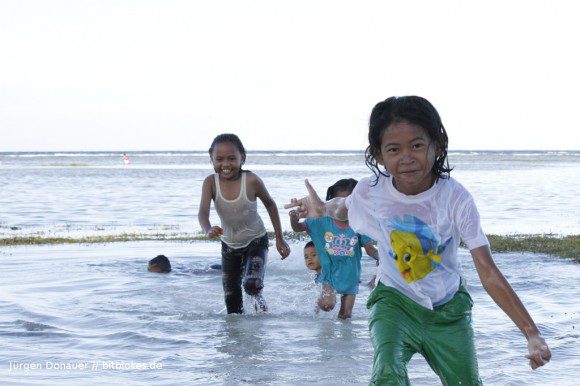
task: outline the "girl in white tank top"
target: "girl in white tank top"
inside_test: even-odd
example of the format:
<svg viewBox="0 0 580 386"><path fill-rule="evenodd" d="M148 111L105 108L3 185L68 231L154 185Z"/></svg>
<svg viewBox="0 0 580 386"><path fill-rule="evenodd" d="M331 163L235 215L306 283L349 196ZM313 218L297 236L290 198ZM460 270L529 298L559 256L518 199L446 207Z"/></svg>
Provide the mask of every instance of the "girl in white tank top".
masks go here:
<svg viewBox="0 0 580 386"><path fill-rule="evenodd" d="M219 173L214 174L215 186L215 192L214 205L222 224L223 233L220 240L232 248L237 249L245 247L253 240L266 234L266 230L262 220L258 214L257 209L257 200L250 201L247 196L246 181L247 172L242 172L240 192L237 198L230 200L224 198L220 192Z"/></svg>
<svg viewBox="0 0 580 386"><path fill-rule="evenodd" d="M283 238L277 207L260 178L253 173L241 169L246 157L246 152L239 138L233 134L221 134L215 138L209 150L215 174L207 176L203 184L198 216L199 223L209 239L222 238L222 269L225 300L228 313L239 313L243 312L241 287L243 282L245 292L255 297L257 310L265 311L267 308L261 295L268 243L264 224L257 211L257 197L261 200L267 210L274 229L277 250L283 259L289 255L290 249ZM221 222L221 226L211 224L209 218L210 207L212 199Z"/></svg>

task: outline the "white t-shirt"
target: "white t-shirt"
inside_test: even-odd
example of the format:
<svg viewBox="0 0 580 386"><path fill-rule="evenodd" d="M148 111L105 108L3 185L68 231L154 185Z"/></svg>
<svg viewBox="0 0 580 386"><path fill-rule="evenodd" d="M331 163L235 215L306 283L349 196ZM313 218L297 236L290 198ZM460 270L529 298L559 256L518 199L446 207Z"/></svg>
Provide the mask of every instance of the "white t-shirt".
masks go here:
<svg viewBox="0 0 580 386"><path fill-rule="evenodd" d="M396 190L392 182L392 177L381 176L376 185L372 186L375 177L362 178L345 202L348 209L349 225L358 233L366 235L377 241L380 257L377 280L387 286L394 288L421 305L431 309L450 300L458 289L460 282L460 265L456 253L462 239L470 250L489 244L487 239L481 228L478 211L471 195L464 187L452 178L440 179L428 190L417 195L406 195Z"/></svg>

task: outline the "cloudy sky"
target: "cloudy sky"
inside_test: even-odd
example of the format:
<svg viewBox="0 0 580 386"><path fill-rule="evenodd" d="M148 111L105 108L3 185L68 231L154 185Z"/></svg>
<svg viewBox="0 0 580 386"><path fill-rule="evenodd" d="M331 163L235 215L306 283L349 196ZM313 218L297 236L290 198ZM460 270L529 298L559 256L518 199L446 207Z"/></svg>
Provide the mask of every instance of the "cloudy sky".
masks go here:
<svg viewBox="0 0 580 386"><path fill-rule="evenodd" d="M428 98L438 109L450 136L450 149L579 149L580 77L580 2L576 1L307 1L219 1L122 1L56 1L3 0L0 5L0 151L167 150L206 150L216 133L237 132L249 150L286 149L364 149L368 116L374 104L390 96L414 94Z"/></svg>

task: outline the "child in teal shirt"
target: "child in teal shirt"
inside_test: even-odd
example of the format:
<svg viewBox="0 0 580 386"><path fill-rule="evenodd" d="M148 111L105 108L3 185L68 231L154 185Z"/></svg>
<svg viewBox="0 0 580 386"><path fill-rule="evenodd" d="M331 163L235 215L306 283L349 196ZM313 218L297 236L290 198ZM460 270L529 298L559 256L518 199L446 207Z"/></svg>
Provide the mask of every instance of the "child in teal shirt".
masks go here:
<svg viewBox="0 0 580 386"><path fill-rule="evenodd" d="M344 319L352 317L352 311L358 290L361 274L361 262L362 254L361 247L364 247L368 255L374 258L378 258L378 253L373 244L373 240L365 236L356 233L349 227L348 222L335 220L330 217L323 217L315 219L307 219L303 222L299 222L295 212L290 212L292 229L297 232L308 232L316 248L322 271L319 281L324 285L318 304L321 310L329 311L334 308L336 301L336 293L341 295L341 307L338 317ZM358 182L353 179L344 179L338 181L327 190L327 200L337 197L348 197Z"/></svg>

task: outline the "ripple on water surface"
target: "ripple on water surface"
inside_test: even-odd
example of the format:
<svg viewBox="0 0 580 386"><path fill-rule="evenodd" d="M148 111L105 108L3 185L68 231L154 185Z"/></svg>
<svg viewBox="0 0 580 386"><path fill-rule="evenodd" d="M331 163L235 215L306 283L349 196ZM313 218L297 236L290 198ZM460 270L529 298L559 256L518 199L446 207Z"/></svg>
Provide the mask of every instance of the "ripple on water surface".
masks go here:
<svg viewBox="0 0 580 386"><path fill-rule="evenodd" d="M371 372L373 352L367 326L368 312L364 306L370 290L361 285L351 321L338 321L336 312L315 314L314 307L317 291L308 272L304 270L300 243L294 244L292 255L282 262L271 253L267 270L265 294L271 312L266 315L225 315L220 275L205 268L219 261L219 243L141 242L137 243L16 247L1 255L4 279L0 285L0 325L2 369L0 382L30 381L45 384L88 384L148 382L222 384L335 384L340 383L367 384ZM579 361L578 330L579 266L569 261L533 254L498 254L496 260L540 326L554 353L554 362L535 372L527 369L525 340L513 324L490 299L481 286L466 251L461 250L469 290L475 302L473 317L481 376L487 385L526 384L574 384ZM161 363L163 368L153 370L43 371L7 372L9 361L32 362L119 361L139 363ZM438 381L421 356L417 355L410 361L409 372L413 385L432 385ZM146 272L147 260L162 252L171 258L175 271L166 275ZM368 281L375 269L371 260L363 259L363 282Z"/></svg>

